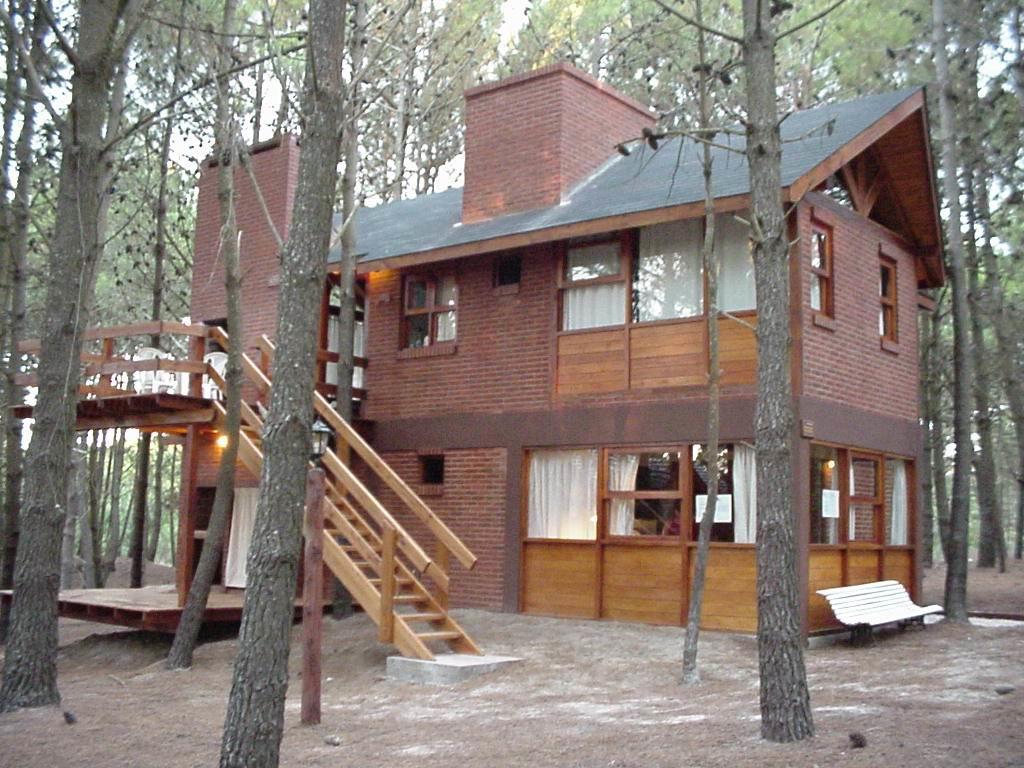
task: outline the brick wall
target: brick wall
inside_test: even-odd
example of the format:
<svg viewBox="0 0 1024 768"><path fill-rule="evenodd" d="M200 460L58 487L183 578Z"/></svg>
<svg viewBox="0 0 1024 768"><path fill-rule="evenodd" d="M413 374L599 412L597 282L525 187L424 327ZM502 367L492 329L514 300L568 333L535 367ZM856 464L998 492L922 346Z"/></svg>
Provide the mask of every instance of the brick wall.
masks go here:
<svg viewBox="0 0 1024 768"><path fill-rule="evenodd" d="M914 258L893 234L819 193L811 193L800 206L798 214L802 276L803 329L803 394L839 402L887 416L915 420L918 414L918 375L917 292ZM815 325L809 305L811 229L812 215L833 229L833 267L835 322L832 330ZM879 249L897 263L898 348L895 352L882 349L879 334Z"/></svg>
<svg viewBox="0 0 1024 768"><path fill-rule="evenodd" d="M241 236L242 306L246 350L251 352L255 341L262 334L275 335L279 272L279 250L249 176L243 168L237 168L234 175L236 220ZM223 265L219 255L220 226L217 193L218 168L207 163L202 169L199 184L192 284L191 315L194 323L225 317ZM285 136L256 147L251 158L253 172L277 232L284 240L291 218L292 205L298 170L299 148L294 137Z"/></svg>
<svg viewBox="0 0 1024 768"><path fill-rule="evenodd" d="M479 559L472 571L467 571L452 557L451 604L455 607L474 607L501 610L504 579L507 456L505 448L479 448L443 451L445 465L443 486L425 486L421 484L418 453L411 451L382 453L385 461L423 497L425 501ZM434 555L434 538L427 530L390 491L380 489L379 483L372 483L381 501L430 555Z"/></svg>
<svg viewBox="0 0 1024 768"><path fill-rule="evenodd" d="M643 127L653 125L654 115L645 107L568 64L560 63L477 87L466 91L465 186L463 197L463 221L468 223L507 213L558 204L563 194L613 155L615 143L639 136Z"/></svg>

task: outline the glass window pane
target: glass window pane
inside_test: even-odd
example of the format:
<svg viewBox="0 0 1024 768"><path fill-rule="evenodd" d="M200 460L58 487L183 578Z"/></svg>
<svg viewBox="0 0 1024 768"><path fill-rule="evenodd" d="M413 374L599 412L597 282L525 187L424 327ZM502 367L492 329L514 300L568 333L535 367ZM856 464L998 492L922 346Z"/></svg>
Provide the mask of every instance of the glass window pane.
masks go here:
<svg viewBox="0 0 1024 768"><path fill-rule="evenodd" d="M598 454L597 450L531 451L529 469L528 512L528 536L532 538L596 539Z"/></svg>
<svg viewBox="0 0 1024 768"><path fill-rule="evenodd" d="M429 316L425 314L412 316L407 318L407 347L414 348L419 348L429 346Z"/></svg>
<svg viewBox="0 0 1024 768"><path fill-rule="evenodd" d="M411 280L407 286L407 309L418 309L425 308L427 303L428 283L424 280Z"/></svg>
<svg viewBox="0 0 1024 768"><path fill-rule="evenodd" d="M834 449L814 444L811 449L810 490L810 542L816 544L838 544L838 539L840 506L838 465L838 452Z"/></svg>
<svg viewBox="0 0 1024 768"><path fill-rule="evenodd" d="M756 309L756 296L753 259L748 226L730 214L717 216L715 223L716 254L719 266L718 297L718 306L722 310L731 312ZM741 212L740 216L746 218L750 214Z"/></svg>
<svg viewBox="0 0 1024 768"><path fill-rule="evenodd" d="M609 535L644 536L680 536L680 525L681 503L680 499L638 499L634 500L609 500Z"/></svg>
<svg viewBox="0 0 1024 768"><path fill-rule="evenodd" d="M453 341L456 337L456 311L449 311L436 314L437 330L436 342Z"/></svg>
<svg viewBox="0 0 1024 768"><path fill-rule="evenodd" d="M702 225L699 219L655 225L641 229L639 252L633 275L633 318L639 322L694 316L703 313L703 272L701 256Z"/></svg>
<svg viewBox="0 0 1024 768"><path fill-rule="evenodd" d="M886 459L884 499L885 526L885 543L890 545L899 546L907 545L909 541L908 532L909 505L906 462L899 459Z"/></svg>
<svg viewBox="0 0 1024 768"><path fill-rule="evenodd" d="M822 279L815 275L811 277L810 290L810 306L812 310L821 311L822 309Z"/></svg>
<svg viewBox="0 0 1024 768"><path fill-rule="evenodd" d="M457 285L454 277L449 276L441 279L438 284L435 302L435 306L456 306L457 300Z"/></svg>
<svg viewBox="0 0 1024 768"><path fill-rule="evenodd" d="M826 249L827 247L827 237L825 233L819 230L815 230L812 235L812 245L811 264L813 268L822 270L826 269L827 261Z"/></svg>
<svg viewBox="0 0 1024 768"><path fill-rule="evenodd" d="M572 330L617 325L625 323L625 284L620 282L584 286L563 291L563 330Z"/></svg>
<svg viewBox="0 0 1024 768"><path fill-rule="evenodd" d="M874 533L874 522L875 508L874 504L851 503L849 509L849 541L856 541L873 542L875 538Z"/></svg>
<svg viewBox="0 0 1024 768"><path fill-rule="evenodd" d="M891 271L887 266L883 265L880 268L880 293L882 297L889 297L891 289Z"/></svg>
<svg viewBox="0 0 1024 768"><path fill-rule="evenodd" d="M618 491L676 491L679 487L679 474L680 454L676 452L652 452L648 453L612 454L609 458L609 476L608 480L609 490Z"/></svg>
<svg viewBox="0 0 1024 768"><path fill-rule="evenodd" d="M865 459L857 458L852 460L850 470L851 488L850 492L852 496L856 496L874 498L877 493L877 462L872 459Z"/></svg>
<svg viewBox="0 0 1024 768"><path fill-rule="evenodd" d="M617 275L620 273L620 244L616 242L611 242L570 248L567 253L565 279L572 281L577 281Z"/></svg>

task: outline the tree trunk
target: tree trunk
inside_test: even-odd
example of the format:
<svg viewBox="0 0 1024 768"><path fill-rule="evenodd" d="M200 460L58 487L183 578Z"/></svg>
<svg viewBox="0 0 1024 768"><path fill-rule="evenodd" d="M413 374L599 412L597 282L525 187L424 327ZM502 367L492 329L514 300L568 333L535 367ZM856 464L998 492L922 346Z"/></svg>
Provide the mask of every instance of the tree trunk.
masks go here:
<svg viewBox="0 0 1024 768"><path fill-rule="evenodd" d="M926 312L919 312L919 337L922 341L919 348L919 363L921 374L919 385L919 392L921 416L924 427L925 441L921 464L922 491L921 530L922 534L921 563L924 568L931 568L933 564L935 520L935 481L933 475L931 449L931 426L932 412L928 390L930 356L928 352L928 340L931 334L931 314Z"/></svg>
<svg viewBox="0 0 1024 768"><path fill-rule="evenodd" d="M700 618L702 609L710 541L715 510L718 498L719 468L718 464L719 442L719 402L720 388L718 306L718 264L714 248L715 226L715 213L713 183L713 161L710 144L704 143L702 147L702 170L704 182L704 235L702 243L702 261L705 274L708 306L708 334L709 356L707 438L704 455L707 472L707 505L700 521L694 574L691 586L684 645L682 679L684 684L692 685L701 681L697 662ZM699 131L707 130L710 124L711 112L705 33L700 28L697 32L700 71L699 80ZM703 1L697 0L695 8L697 22L703 24Z"/></svg>
<svg viewBox="0 0 1024 768"><path fill-rule="evenodd" d="M26 312L26 278L29 220L31 204L31 184L35 168L32 146L35 133L36 105L35 100L21 95L21 128L14 152L18 177L11 202L7 209L4 224L6 230L3 240L4 262L3 267L7 293L4 302L6 332L4 336L5 350L3 370L4 411L0 418L3 424L4 464L3 548L0 552L0 590L13 588L16 556L20 530L19 520L22 502L22 482L24 469L22 447L22 421L11 416L9 409L22 403L24 399L24 388L17 385L15 379L24 357L17 353L17 344L24 335ZM38 12L33 19L30 57L38 64L45 56L45 21ZM0 645L6 641L11 611L10 603L0 603Z"/></svg>
<svg viewBox="0 0 1024 768"><path fill-rule="evenodd" d="M813 723L804 662L797 569L798 549L794 530L792 448L794 425L792 386L790 376L789 248L781 194L781 143L776 99L775 42L769 3L743 0L743 53L746 76L747 148L751 193L751 218L758 314L758 387L755 426L758 501L757 532L758 638L760 673L761 735L769 741L782 742L801 740L813 735Z"/></svg>
<svg viewBox="0 0 1024 768"><path fill-rule="evenodd" d="M67 509L62 535L60 589L72 589L75 585L76 559L75 552L76 530L80 520L84 517L85 505L84 480L85 475L82 456L80 452L76 450L72 455L71 464L69 469Z"/></svg>
<svg viewBox="0 0 1024 768"><path fill-rule="evenodd" d="M125 451L125 429L118 429L115 439L111 477L111 487L110 491L107 535L103 559L103 581L115 571L117 558L120 554L122 539L121 516L120 511L122 484L122 475Z"/></svg>
<svg viewBox="0 0 1024 768"><path fill-rule="evenodd" d="M163 442L158 439L156 467L155 468L153 488L153 495L150 514L149 535L145 550L145 561L155 562L161 534L163 497L162 491L163 475L163 467L165 448Z"/></svg>
<svg viewBox="0 0 1024 768"><path fill-rule="evenodd" d="M311 0L303 107L305 120L292 226L281 257L281 282L270 408L264 431L264 456L258 505L248 562L248 582L239 642L224 727L220 764L222 768L257 768L278 766L288 675L287 666L294 604L312 420L313 372L316 362L318 303L309 299L321 294L325 279L340 150L339 131L343 116L342 71L346 3L335 0Z"/></svg>
<svg viewBox="0 0 1024 768"><path fill-rule="evenodd" d="M984 316L982 291L979 278L981 266L974 237L968 239L968 250L971 256L971 267L968 271L971 351L974 365L974 416L979 448L974 460L975 482L979 514L979 532L977 568L999 567L1000 572L1005 572L1005 541L1002 528L1002 508L996 490L995 448L993 434L993 410L990 403L990 384L988 370L987 344L984 329L988 319ZM973 196L968 185L968 214L973 228L976 223Z"/></svg>
<svg viewBox="0 0 1024 768"><path fill-rule="evenodd" d="M946 223L950 281L952 286L953 348L953 436L955 448L949 543L944 603L946 619L956 623L967 623L968 534L970 505L971 437L971 403L972 375L967 336L969 327L966 272L964 264L959 179L959 164L954 123L953 102L954 96L948 64L944 0L933 0L933 43L937 82L941 138L941 162L943 170L943 187L949 211Z"/></svg>
<svg viewBox="0 0 1024 768"><path fill-rule="evenodd" d="M79 566L81 570L83 587L87 589L96 589L96 583L94 533L96 523L95 516L95 506L92 499L93 494L92 483L93 472L91 465L94 461L86 462L84 457L79 457L75 470L76 474L75 481L80 490L82 510L79 519ZM94 447L90 451L90 456L95 451Z"/></svg>
<svg viewBox="0 0 1024 768"><path fill-rule="evenodd" d="M144 578L144 548L149 480L151 433L143 431L137 443L136 468L133 496L133 505L131 519L131 536L129 544L130 572L130 588L139 588L143 586Z"/></svg>
<svg viewBox="0 0 1024 768"><path fill-rule="evenodd" d="M354 75L347 88L346 99L349 117L342 138L342 149L344 168L341 184L343 229L340 240L341 256L339 274L340 305L339 310L339 358L336 368L337 389L335 407L344 420L351 422L353 417L354 342L356 325L355 314L356 306L355 285L357 252L354 214L357 206L356 192L359 170L359 115L361 111L359 98L366 39L366 0L351 0L353 19L353 33L350 47L351 69ZM332 577L333 595L332 618L338 620L351 616L354 610L352 596L340 581Z"/></svg>
<svg viewBox="0 0 1024 768"><path fill-rule="evenodd" d="M224 262L228 333L230 341L225 374L226 395L224 432L228 437L228 444L223 451L219 464L213 508L197 566L167 661L168 669L183 669L191 666L211 587L216 573L233 494L241 417L243 332L238 236L234 205L234 173L239 161L236 145L236 129L229 83L218 83L216 126L218 169L218 199L220 223L220 252ZM218 71L229 68L234 48L237 0L225 0L218 49Z"/></svg>
<svg viewBox="0 0 1024 768"><path fill-rule="evenodd" d="M56 674L57 634L57 594L59 582L61 533L64 522L73 439L83 330L88 324L102 239L100 229L105 191L106 150L104 128L109 116L111 78L127 47L127 30L119 37L121 16L135 10L134 2L112 4L106 0L79 0L75 65L73 69L67 118L61 126L61 164L48 260L47 281L33 433L26 458L25 493L15 571L13 604L0 698L0 711L57 704L60 700Z"/></svg>

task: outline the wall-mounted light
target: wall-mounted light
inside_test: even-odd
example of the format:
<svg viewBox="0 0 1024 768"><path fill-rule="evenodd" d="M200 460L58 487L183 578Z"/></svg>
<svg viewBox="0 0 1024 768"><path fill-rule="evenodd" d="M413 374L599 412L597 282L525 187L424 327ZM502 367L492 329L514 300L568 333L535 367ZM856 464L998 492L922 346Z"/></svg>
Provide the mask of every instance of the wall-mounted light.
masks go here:
<svg viewBox="0 0 1024 768"><path fill-rule="evenodd" d="M329 438L332 433L332 429L318 417L312 425L311 432L311 459L314 463L318 463L328 448L328 444Z"/></svg>
<svg viewBox="0 0 1024 768"><path fill-rule="evenodd" d="M834 470L836 464L835 460L830 460L829 459L826 463L826 467L830 470Z"/></svg>
<svg viewBox="0 0 1024 768"><path fill-rule="evenodd" d="M215 444L218 449L223 449L227 448L229 441L228 435L223 433L219 433L215 440Z"/></svg>

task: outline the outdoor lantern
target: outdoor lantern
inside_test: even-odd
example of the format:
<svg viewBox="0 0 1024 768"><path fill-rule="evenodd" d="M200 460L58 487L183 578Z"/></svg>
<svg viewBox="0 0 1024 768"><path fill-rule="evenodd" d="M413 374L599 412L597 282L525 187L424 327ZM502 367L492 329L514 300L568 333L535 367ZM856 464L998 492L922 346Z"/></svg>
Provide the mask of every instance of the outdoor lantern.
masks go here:
<svg viewBox="0 0 1024 768"><path fill-rule="evenodd" d="M331 428L318 417L314 422L311 429L312 435L311 454L311 458L314 462L318 462L326 451L328 447L329 438L332 432Z"/></svg>

